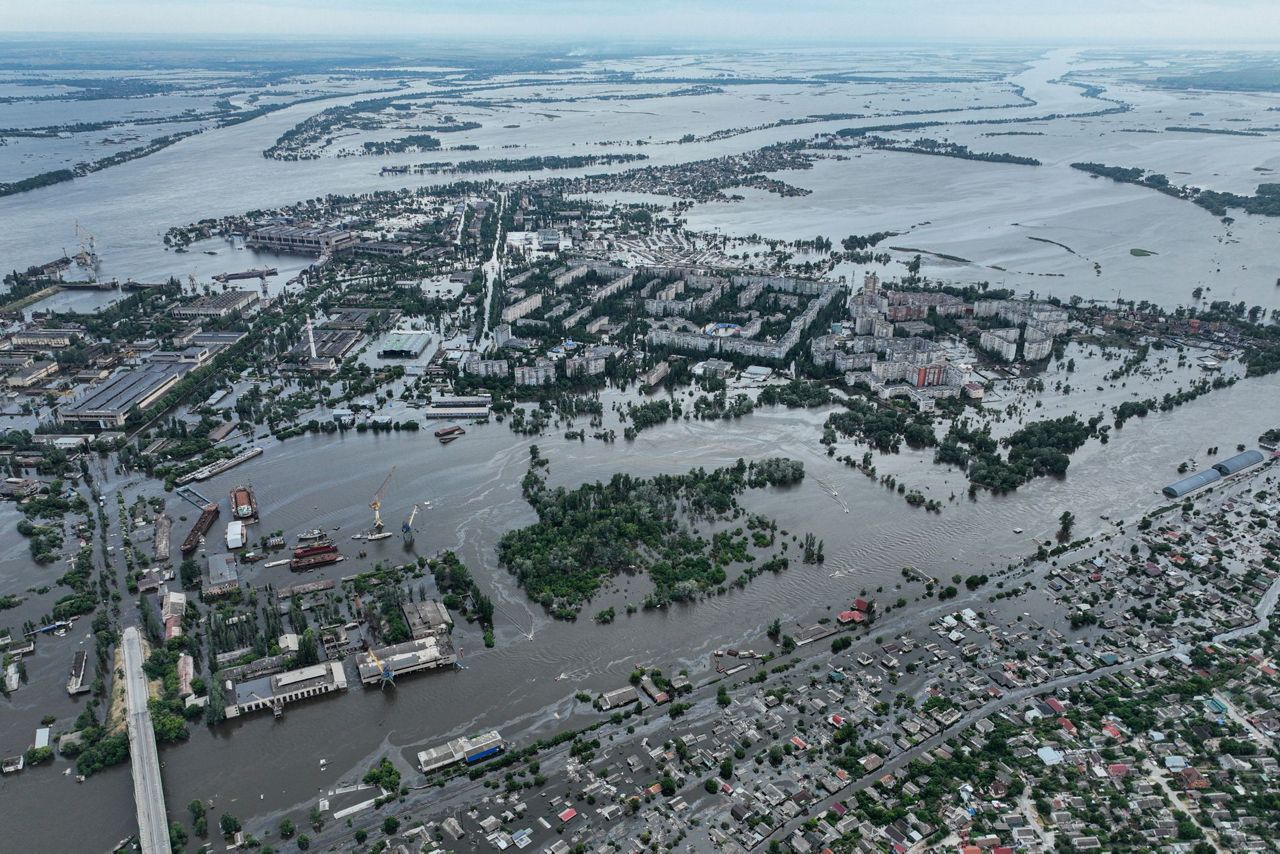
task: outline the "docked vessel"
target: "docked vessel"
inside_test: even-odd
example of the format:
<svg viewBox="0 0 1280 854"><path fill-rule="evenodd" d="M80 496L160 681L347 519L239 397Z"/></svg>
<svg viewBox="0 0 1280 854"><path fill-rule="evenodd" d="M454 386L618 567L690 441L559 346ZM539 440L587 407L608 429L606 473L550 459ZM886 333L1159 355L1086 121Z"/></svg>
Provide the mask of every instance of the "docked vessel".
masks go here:
<svg viewBox="0 0 1280 854"><path fill-rule="evenodd" d="M297 548L293 552L293 558L301 558L320 554L335 553L339 550L330 542L327 541Z"/></svg>
<svg viewBox="0 0 1280 854"><path fill-rule="evenodd" d="M336 549L331 551L317 554L313 554L303 557L295 557L290 562L290 570L297 572L306 571L335 563L344 558Z"/></svg>
<svg viewBox="0 0 1280 854"><path fill-rule="evenodd" d="M188 556L196 551L201 541L208 532L218 517L220 510L217 504L211 503L204 506L201 514L190 532L184 540L181 546L181 551L184 557Z"/></svg>
<svg viewBox="0 0 1280 854"><path fill-rule="evenodd" d="M317 529L302 532L297 535L297 539L300 541L307 541L325 539L327 538L327 534L321 529Z"/></svg>
<svg viewBox="0 0 1280 854"><path fill-rule="evenodd" d="M237 486L229 492L233 518L246 522L257 521L259 517L256 497L252 489L247 486Z"/></svg>

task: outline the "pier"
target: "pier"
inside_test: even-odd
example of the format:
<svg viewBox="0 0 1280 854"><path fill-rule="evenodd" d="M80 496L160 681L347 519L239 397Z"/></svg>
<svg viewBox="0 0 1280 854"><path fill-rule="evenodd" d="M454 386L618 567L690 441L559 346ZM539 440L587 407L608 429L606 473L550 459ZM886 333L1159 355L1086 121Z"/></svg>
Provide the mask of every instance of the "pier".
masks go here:
<svg viewBox="0 0 1280 854"><path fill-rule="evenodd" d="M140 843L142 854L167 854L171 850L158 754L151 718L147 704L148 696L147 681L143 671L143 659L140 634L135 626L124 629L122 643L126 687L128 738Z"/></svg>

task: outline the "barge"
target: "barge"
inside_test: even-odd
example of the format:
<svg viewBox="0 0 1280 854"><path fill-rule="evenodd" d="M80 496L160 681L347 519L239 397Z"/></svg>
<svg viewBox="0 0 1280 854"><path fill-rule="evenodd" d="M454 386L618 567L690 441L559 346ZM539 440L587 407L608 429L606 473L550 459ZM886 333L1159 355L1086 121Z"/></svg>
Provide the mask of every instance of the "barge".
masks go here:
<svg viewBox="0 0 1280 854"><path fill-rule="evenodd" d="M291 571L302 572L333 564L345 559L336 549L328 552L293 558L289 564Z"/></svg>
<svg viewBox="0 0 1280 854"><path fill-rule="evenodd" d="M259 518L258 504L253 490L247 486L238 486L230 491L230 500L233 518L246 522L256 522Z"/></svg>
<svg viewBox="0 0 1280 854"><path fill-rule="evenodd" d="M205 505L199 518L181 545L181 551L184 557L189 556L196 551L203 539L219 516L219 506L213 502Z"/></svg>
<svg viewBox="0 0 1280 854"><path fill-rule="evenodd" d="M435 437L442 440L449 438L455 438L466 433L462 426L454 425L449 427L439 429L434 432Z"/></svg>

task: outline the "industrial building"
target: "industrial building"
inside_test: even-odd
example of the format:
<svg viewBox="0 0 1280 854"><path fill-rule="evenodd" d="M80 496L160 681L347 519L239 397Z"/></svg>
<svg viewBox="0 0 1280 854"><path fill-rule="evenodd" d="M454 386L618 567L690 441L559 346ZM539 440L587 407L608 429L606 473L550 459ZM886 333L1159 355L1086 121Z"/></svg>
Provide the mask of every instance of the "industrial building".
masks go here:
<svg viewBox="0 0 1280 854"><path fill-rule="evenodd" d="M226 718L231 718L268 708L279 715L285 704L346 689L347 679L341 662L332 661L275 674L253 678L237 683L228 680L225 686L228 703L225 709Z"/></svg>
<svg viewBox="0 0 1280 854"><path fill-rule="evenodd" d="M419 357L426 348L431 339L430 333L414 331L394 331L388 335L378 353L378 358L389 359L393 358L402 359L413 359Z"/></svg>
<svg viewBox="0 0 1280 854"><path fill-rule="evenodd" d="M488 406L478 407L457 407L433 405L425 407L422 411L422 418L427 419L487 419L490 415L490 410Z"/></svg>
<svg viewBox="0 0 1280 854"><path fill-rule="evenodd" d="M419 602L402 602L401 608L410 632L415 639L448 634L452 629L453 621L444 605L433 599Z"/></svg>
<svg viewBox="0 0 1280 854"><path fill-rule="evenodd" d="M355 242L355 235L348 231L323 227L295 226L282 224L265 226L252 231L245 242L248 246L273 250L279 252L316 255L329 254L351 248Z"/></svg>
<svg viewBox="0 0 1280 854"><path fill-rule="evenodd" d="M58 407L56 418L59 424L75 424L90 429L104 430L124 427L129 412L133 409L146 410L160 400L193 366L183 363L156 364L118 373L77 401Z"/></svg>
<svg viewBox="0 0 1280 854"><path fill-rule="evenodd" d="M62 349L70 346L72 342L83 335L83 330L75 329L53 329L44 328L40 329L20 330L11 334L10 339L12 346L16 348L41 349Z"/></svg>
<svg viewBox="0 0 1280 854"><path fill-rule="evenodd" d="M1162 491L1165 496L1172 498L1179 498L1228 476L1238 473L1250 467L1264 462L1265 457L1259 450L1247 450L1214 464L1209 468L1186 477L1164 487Z"/></svg>
<svg viewBox="0 0 1280 854"><path fill-rule="evenodd" d="M465 761L469 764L474 764L500 752L505 748L505 743L498 732L494 730L469 738L465 737L452 740L442 746L419 752L417 756L419 766L423 772L427 773L458 762Z"/></svg>
<svg viewBox="0 0 1280 854"><path fill-rule="evenodd" d="M1259 450L1247 450L1227 459L1214 464L1213 469L1217 470L1222 476L1229 476L1264 461L1264 456Z"/></svg>
<svg viewBox="0 0 1280 854"><path fill-rule="evenodd" d="M414 640L359 654L356 661L361 682L366 685L377 684L382 680L383 667L389 668L393 677L399 677L411 673L453 665L456 661L456 655L447 635L431 634Z"/></svg>
<svg viewBox="0 0 1280 854"><path fill-rule="evenodd" d="M1221 479L1221 473L1215 469L1209 468L1184 478L1166 486L1162 491L1165 496L1172 498L1179 498Z"/></svg>
<svg viewBox="0 0 1280 854"><path fill-rule="evenodd" d="M207 318L221 318L238 311L244 311L256 305L259 300L258 295L251 291L232 289L219 293L215 293L200 297L189 303L177 306L170 311L173 317L186 319Z"/></svg>
<svg viewBox="0 0 1280 854"><path fill-rule="evenodd" d="M434 406L442 408L472 408L483 407L488 408L492 403L492 396L487 393L467 396L439 395L434 396L432 402Z"/></svg>

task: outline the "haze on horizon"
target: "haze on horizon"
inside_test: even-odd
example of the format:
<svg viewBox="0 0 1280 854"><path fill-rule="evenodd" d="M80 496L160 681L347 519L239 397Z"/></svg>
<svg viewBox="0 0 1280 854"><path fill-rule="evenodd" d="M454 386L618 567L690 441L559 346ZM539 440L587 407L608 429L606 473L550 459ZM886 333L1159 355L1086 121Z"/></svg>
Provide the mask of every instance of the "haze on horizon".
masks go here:
<svg viewBox="0 0 1280 854"><path fill-rule="evenodd" d="M1051 0L798 0L784 4L763 0L382 0L119 0L51 0L7 9L5 28L9 39L38 34L170 35L238 35L342 38L512 40L562 43L588 40L608 42L660 41L741 43L994 42L1123 44L1162 43L1197 45L1280 43L1280 3L1264 0L1080 0L1070 5Z"/></svg>

